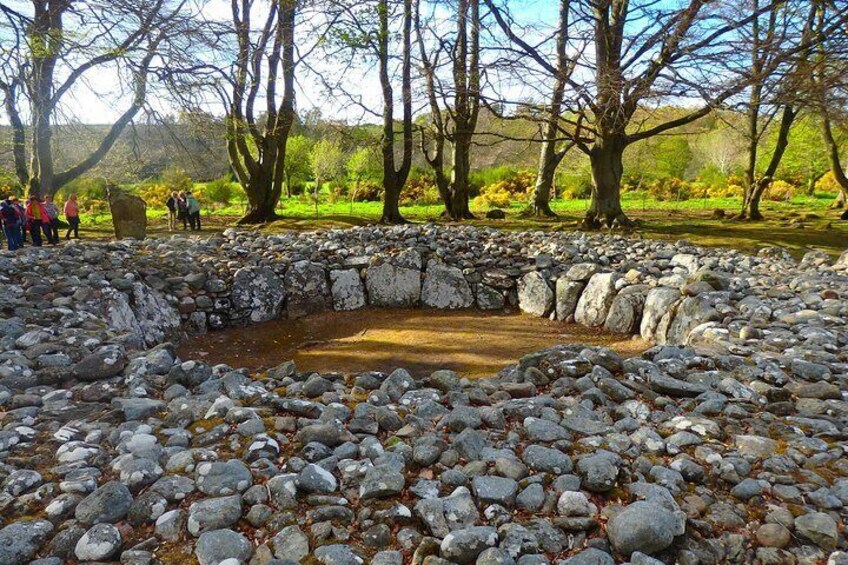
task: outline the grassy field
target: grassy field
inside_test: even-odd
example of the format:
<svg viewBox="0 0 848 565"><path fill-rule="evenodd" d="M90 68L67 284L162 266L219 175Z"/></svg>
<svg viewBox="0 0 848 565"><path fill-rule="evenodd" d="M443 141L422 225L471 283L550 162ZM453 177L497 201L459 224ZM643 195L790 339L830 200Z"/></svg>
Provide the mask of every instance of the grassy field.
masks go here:
<svg viewBox="0 0 848 565"><path fill-rule="evenodd" d="M740 201L733 198L696 199L679 202L658 201L648 198L642 193L629 193L624 195L623 206L630 218L640 221L634 232L644 237L673 241L687 239L699 245L729 247L752 253L767 245L776 245L788 248L797 257L814 248L836 256L848 247L848 223L839 219L839 212L830 208L834 195L823 194L812 197L799 197L787 202L763 202L762 210L767 219L761 222L748 222L731 219L713 219L713 211L719 209L731 216L740 209ZM320 203L317 215L311 201L295 198L282 201L279 210L284 219L262 227L264 231L309 230L334 227L339 228L372 224L380 220L381 202L346 203ZM469 223L511 230L576 230L589 204L589 200L555 201L553 207L560 218L541 220L524 215L525 203L515 201L507 211L506 220L476 220ZM243 212L243 203L212 211L204 211L204 233L216 232L234 224ZM111 236L111 221L107 214L83 217L83 237L107 238ZM403 207L402 212L409 221L420 223L441 221L442 206L415 205ZM167 234L167 220L164 210L152 209L148 212L151 236ZM486 211L475 210L482 219Z"/></svg>

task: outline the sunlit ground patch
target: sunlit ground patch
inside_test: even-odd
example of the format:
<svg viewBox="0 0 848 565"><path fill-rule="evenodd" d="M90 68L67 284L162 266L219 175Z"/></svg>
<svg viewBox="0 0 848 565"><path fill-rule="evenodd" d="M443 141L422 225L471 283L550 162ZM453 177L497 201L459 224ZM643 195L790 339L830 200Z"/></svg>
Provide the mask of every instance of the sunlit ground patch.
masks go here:
<svg viewBox="0 0 848 565"><path fill-rule="evenodd" d="M425 376L437 369L451 369L463 376L478 378L495 375L501 368L515 362L525 354L562 343L578 343L607 346L626 356L637 355L649 346L646 342L626 336L609 334L598 329L517 314L456 311L366 309L353 312L328 312L297 320L282 320L209 334L191 339L182 344L179 350L181 358L203 359L213 364L224 363L257 371L275 366L287 360L294 360L299 371L357 373L374 370L388 372L402 366L416 376Z"/></svg>

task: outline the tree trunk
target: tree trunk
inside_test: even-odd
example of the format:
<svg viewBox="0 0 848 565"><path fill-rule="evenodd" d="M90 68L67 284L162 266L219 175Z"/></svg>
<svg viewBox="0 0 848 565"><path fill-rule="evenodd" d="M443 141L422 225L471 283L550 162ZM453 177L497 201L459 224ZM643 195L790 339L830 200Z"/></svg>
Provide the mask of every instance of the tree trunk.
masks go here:
<svg viewBox="0 0 848 565"><path fill-rule="evenodd" d="M620 201L620 190L623 171L623 153L626 146L623 136L615 135L605 138L600 136L592 148L590 154L590 158L593 180L591 204L583 223L586 229L597 229L603 226L612 227L617 225L628 226L633 225L623 212Z"/></svg>
<svg viewBox="0 0 848 565"><path fill-rule="evenodd" d="M541 147L539 167L532 197L532 205L534 213L538 217L558 217L550 207L555 175L556 171L566 152L557 153L555 147L557 142L546 134L546 138Z"/></svg>
<svg viewBox="0 0 848 565"><path fill-rule="evenodd" d="M384 178L383 185L384 190L383 203L383 209L380 223L393 225L407 223L401 214L399 208L400 195L403 185L399 184L396 179Z"/></svg>
<svg viewBox="0 0 848 565"><path fill-rule="evenodd" d="M463 131L456 133L453 145L453 154L454 164L450 188L450 205L448 211L449 217L454 220L474 219L469 208L469 200L470 192L469 183L472 133Z"/></svg>
<svg viewBox="0 0 848 565"><path fill-rule="evenodd" d="M768 166L762 177L750 185L743 203L743 209L740 215L740 219L747 219L755 221L760 221L764 219L759 207L763 195L770 186L788 145L791 127L797 115L797 111L789 105L785 105L783 109L776 145Z"/></svg>
<svg viewBox="0 0 848 565"><path fill-rule="evenodd" d="M411 52L412 0L404 0L402 52L402 69L401 73L403 105L403 154L400 168L396 167L394 140L394 93L389 72L389 43L388 0L381 0L378 6L378 14L380 25L379 45L377 50L381 88L383 99L383 133L381 142L384 196L381 223L398 224L406 222L399 210L400 194L407 180L411 169L413 146L411 78Z"/></svg>
<svg viewBox="0 0 848 565"><path fill-rule="evenodd" d="M556 170L565 155L565 150L561 153L556 153L556 145L559 132L559 124L567 78L571 73L572 68L567 55L567 38L568 34L570 2L561 0L560 7L559 28L557 38L557 71L556 80L552 94L548 120L544 128L537 178L533 194L533 209L536 217L556 217L550 206Z"/></svg>
<svg viewBox="0 0 848 565"><path fill-rule="evenodd" d="M454 220L474 219L469 208L469 184L471 149L479 113L480 101L480 31L479 0L459 0L457 4L457 35L453 65L453 74L455 90L454 101L453 169L450 196L449 217Z"/></svg>
<svg viewBox="0 0 848 565"><path fill-rule="evenodd" d="M840 192L833 205L835 207L844 207L848 198L848 178L840 160L839 147L834 137L830 117L826 106L822 112L822 135L828 150L828 156L831 172L833 176L840 188Z"/></svg>
<svg viewBox="0 0 848 565"><path fill-rule="evenodd" d="M259 224L271 222L279 219L276 210L277 199L273 198L271 185L272 181L268 175L262 172L257 172L250 176L247 186L244 187L248 200L248 204L246 213L238 222L239 225Z"/></svg>
<svg viewBox="0 0 848 565"><path fill-rule="evenodd" d="M771 184L771 179L763 178L752 184L746 191L746 195L743 201L743 209L740 215L740 219L748 219L754 221L760 221L765 218L761 213L759 207L761 198L765 191Z"/></svg>

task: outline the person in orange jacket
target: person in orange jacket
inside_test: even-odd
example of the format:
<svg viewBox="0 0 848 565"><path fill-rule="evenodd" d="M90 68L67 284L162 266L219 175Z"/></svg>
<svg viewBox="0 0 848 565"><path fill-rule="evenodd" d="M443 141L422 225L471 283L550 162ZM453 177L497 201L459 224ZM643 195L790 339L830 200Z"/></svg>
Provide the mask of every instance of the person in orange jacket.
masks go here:
<svg viewBox="0 0 848 565"><path fill-rule="evenodd" d="M31 195L26 208L26 214L34 247L42 247L42 240L41 233L45 222L49 222L49 218L46 210L37 195Z"/></svg>
<svg viewBox="0 0 848 565"><path fill-rule="evenodd" d="M71 237L73 231L75 239L80 239L79 233L80 219L80 213L78 200L76 194L71 194L65 204L63 211L69 227L65 237L68 241Z"/></svg>

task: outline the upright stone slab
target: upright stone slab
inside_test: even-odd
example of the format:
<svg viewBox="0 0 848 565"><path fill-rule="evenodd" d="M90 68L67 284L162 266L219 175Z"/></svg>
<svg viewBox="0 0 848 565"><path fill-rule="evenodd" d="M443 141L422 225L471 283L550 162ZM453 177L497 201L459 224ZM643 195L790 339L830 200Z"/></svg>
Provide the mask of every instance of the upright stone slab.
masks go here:
<svg viewBox="0 0 848 565"><path fill-rule="evenodd" d="M334 310L339 311L351 311L364 307L367 303L364 286L359 273L358 269L347 269L345 270L334 270L330 271L330 280L333 305Z"/></svg>
<svg viewBox="0 0 848 565"><path fill-rule="evenodd" d="M287 307L288 318L295 319L329 309L332 303L332 299L326 273L323 267L319 264L304 260L294 263L285 275L285 290L288 302Z"/></svg>
<svg viewBox="0 0 848 565"><path fill-rule="evenodd" d="M575 314L576 307L585 285L583 282L570 280L566 277L560 277L556 283L556 316L558 320L564 321Z"/></svg>
<svg viewBox="0 0 848 565"><path fill-rule="evenodd" d="M547 316L552 310L554 306L554 293L544 276L540 273L535 271L526 274L519 280L518 289L519 306L522 311L526 313L541 317Z"/></svg>
<svg viewBox="0 0 848 565"><path fill-rule="evenodd" d="M145 201L138 196L129 194L113 186L106 189L116 239L132 238L142 240L146 237L147 222Z"/></svg>
<svg viewBox="0 0 848 565"><path fill-rule="evenodd" d="M699 325L708 321L718 319L718 313L712 307L707 300L700 296L685 298L677 309L666 338L667 343L678 345L685 345L690 332Z"/></svg>
<svg viewBox="0 0 848 565"><path fill-rule="evenodd" d="M632 285L623 289L614 299L603 327L609 332L633 335L639 331L644 306L649 289L648 285Z"/></svg>
<svg viewBox="0 0 848 565"><path fill-rule="evenodd" d="M643 310L640 332L643 339L654 342L664 342L664 338L660 340L661 327L667 329L677 305L682 297L679 289L671 287L657 287L651 289L648 293ZM666 321L663 323L664 317Z"/></svg>
<svg viewBox="0 0 848 565"><path fill-rule="evenodd" d="M369 267L366 276L366 286L371 305L381 307L414 307L418 305L421 294L421 270L422 264L420 254L416 251L409 250L403 252L396 256L379 259Z"/></svg>
<svg viewBox="0 0 848 565"><path fill-rule="evenodd" d="M842 252L842 253L833 266L835 270L848 270L848 250Z"/></svg>
<svg viewBox="0 0 848 565"><path fill-rule="evenodd" d="M470 287L461 270L431 258L427 265L421 295L421 300L424 306L440 309L451 309L468 308L472 306L475 301Z"/></svg>
<svg viewBox="0 0 848 565"><path fill-rule="evenodd" d="M619 276L615 273L599 273L591 277L577 305L575 312L575 321L580 324L593 327L603 325L616 294L615 283Z"/></svg>
<svg viewBox="0 0 848 565"><path fill-rule="evenodd" d="M231 298L233 308L237 314L247 316L253 324L273 320L279 316L285 297L285 290L283 281L274 271L267 267L245 267L236 272L233 279Z"/></svg>
<svg viewBox="0 0 848 565"><path fill-rule="evenodd" d="M476 285L476 303L478 308L485 311L502 310L505 305L505 297L503 291L481 283Z"/></svg>

